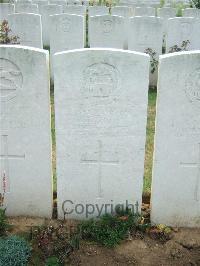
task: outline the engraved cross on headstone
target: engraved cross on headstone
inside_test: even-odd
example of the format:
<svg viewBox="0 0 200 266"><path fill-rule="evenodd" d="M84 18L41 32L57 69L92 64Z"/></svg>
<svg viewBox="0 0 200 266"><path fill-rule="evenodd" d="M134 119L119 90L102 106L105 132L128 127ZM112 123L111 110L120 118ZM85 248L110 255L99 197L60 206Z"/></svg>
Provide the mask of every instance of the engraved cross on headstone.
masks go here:
<svg viewBox="0 0 200 266"><path fill-rule="evenodd" d="M102 141L99 140L98 143L98 151L97 151L94 153L98 155L97 159L89 158L85 158L85 154L81 160L81 163L86 164L91 164L98 165L98 198L102 198L103 197L102 192L102 166L105 165L115 165L119 164L119 159L118 161L117 153L114 154L117 156L114 156L116 158L110 159L105 159L103 155L103 153L105 153L104 149L103 151L103 146ZM112 152L112 157L113 157L113 153Z"/></svg>
<svg viewBox="0 0 200 266"><path fill-rule="evenodd" d="M2 140L1 143L0 160L2 160L1 168L2 176L2 180L1 180L3 187L5 191L3 192L9 192L9 160L15 159L25 159L25 154L9 154L8 149L8 135L3 135L1 136Z"/></svg>
<svg viewBox="0 0 200 266"><path fill-rule="evenodd" d="M198 143L198 158L197 162L190 162L186 163L182 162L180 163L183 167L192 168L197 168L197 174L195 188L194 194L194 198L197 202L198 201L200 200L200 143Z"/></svg>

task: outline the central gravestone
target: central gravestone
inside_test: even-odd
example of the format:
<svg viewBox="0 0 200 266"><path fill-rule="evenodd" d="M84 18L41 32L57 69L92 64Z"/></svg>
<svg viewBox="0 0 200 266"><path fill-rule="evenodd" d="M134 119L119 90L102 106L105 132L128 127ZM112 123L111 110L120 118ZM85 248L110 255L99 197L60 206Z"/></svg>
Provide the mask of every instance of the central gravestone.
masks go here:
<svg viewBox="0 0 200 266"><path fill-rule="evenodd" d="M21 46L0 46L0 52L1 56L0 61L0 199L4 196L5 200L4 205L7 214L13 216L18 216L18 215L46 217L50 218L52 213L52 187L51 164L51 139L49 102L49 90L48 53L43 50L30 48L25 48Z"/></svg>
<svg viewBox="0 0 200 266"><path fill-rule="evenodd" d="M124 204L138 204L140 209L142 196L145 142L146 128L149 61L149 56L141 53L111 49L86 49L59 53L54 56L55 111L56 115L56 134L57 150L58 214L59 218L64 218L64 210L68 213L67 217L80 219L87 218L86 209L86 204L91 204L90 208L94 209L89 217L95 217L99 215L98 210L102 208L101 215L105 212L111 212L111 205ZM105 204L109 205L107 211L105 209Z"/></svg>

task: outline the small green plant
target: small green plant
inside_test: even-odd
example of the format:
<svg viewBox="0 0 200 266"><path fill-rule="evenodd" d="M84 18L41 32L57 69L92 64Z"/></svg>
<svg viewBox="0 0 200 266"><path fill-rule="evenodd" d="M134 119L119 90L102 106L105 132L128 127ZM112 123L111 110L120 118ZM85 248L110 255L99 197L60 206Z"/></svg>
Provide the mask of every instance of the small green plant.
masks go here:
<svg viewBox="0 0 200 266"><path fill-rule="evenodd" d="M62 264L59 263L59 259L56 257L49 257L46 261L45 266L59 266Z"/></svg>
<svg viewBox="0 0 200 266"><path fill-rule="evenodd" d="M6 213L6 209L0 208L0 236L2 236L6 235L7 231L10 227L10 226L7 220Z"/></svg>
<svg viewBox="0 0 200 266"><path fill-rule="evenodd" d="M3 207L4 203L4 193L0 193L0 208Z"/></svg>
<svg viewBox="0 0 200 266"><path fill-rule="evenodd" d="M124 239L128 237L131 232L135 230L138 226L142 218L138 215L139 214L135 215L131 213L127 213L123 215L115 214L117 215L106 214L104 215L98 220L91 219L87 221L82 222L79 226L82 238L85 239L99 243L107 247L113 247L117 245Z"/></svg>
<svg viewBox="0 0 200 266"><path fill-rule="evenodd" d="M4 20L1 24L0 22L0 44L19 44L19 37L17 36L11 35L11 31L12 32L8 24L8 21Z"/></svg>
<svg viewBox="0 0 200 266"><path fill-rule="evenodd" d="M175 7L177 11L176 16L178 17L182 17L182 11L185 7L186 6L182 3L180 3L176 4L175 2L174 9Z"/></svg>
<svg viewBox="0 0 200 266"><path fill-rule="evenodd" d="M165 0L160 0L160 8L164 7L165 3Z"/></svg>
<svg viewBox="0 0 200 266"><path fill-rule="evenodd" d="M171 228L163 224L159 224L155 226L153 226L151 227L146 230L148 234L149 234L152 239L160 240L160 241L164 243L165 242L171 239L173 235L173 232Z"/></svg>
<svg viewBox="0 0 200 266"><path fill-rule="evenodd" d="M0 265L4 266L26 266L28 262L28 260L31 254L31 248L27 242L23 239L19 237L15 236L10 236L6 238L0 238Z"/></svg>
<svg viewBox="0 0 200 266"><path fill-rule="evenodd" d="M169 53L179 52L183 51L187 51L188 46L190 43L190 41L188 40L184 40L186 41L183 41L180 47L177 45L175 45L171 47L170 46Z"/></svg>
<svg viewBox="0 0 200 266"><path fill-rule="evenodd" d="M7 231L11 226L11 224L10 226L7 220L6 212L6 208L2 207L4 206L5 192L2 193L0 193L0 237L3 236L5 236L7 232Z"/></svg>
<svg viewBox="0 0 200 266"><path fill-rule="evenodd" d="M152 74L156 71L158 67L158 63L159 63L157 59L156 58L156 53L153 49L149 48L147 48L144 52L150 56L150 60L151 72Z"/></svg>

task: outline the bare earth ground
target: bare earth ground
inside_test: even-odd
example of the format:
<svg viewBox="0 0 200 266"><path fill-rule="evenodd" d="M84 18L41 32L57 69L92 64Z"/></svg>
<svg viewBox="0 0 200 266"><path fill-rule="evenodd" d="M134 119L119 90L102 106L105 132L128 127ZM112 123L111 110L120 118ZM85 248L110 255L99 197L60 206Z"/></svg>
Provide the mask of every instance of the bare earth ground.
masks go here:
<svg viewBox="0 0 200 266"><path fill-rule="evenodd" d="M158 240L151 239L148 235L139 234L125 241L120 245L113 249L105 248L93 243L81 241L80 245L80 249L73 252L70 257L69 264L65 265L89 265L93 266L104 265L150 265L154 266L161 265L200 265L200 229L186 229L182 228L174 230L172 239L164 243L162 243ZM38 218L16 217L18 218L9 218L9 222L14 225L12 233L17 234L22 234L26 232L30 232L30 228L33 226L49 225L49 223L54 225L60 222L53 220L49 221L49 220ZM66 225L71 225L75 223L72 221L65 221Z"/></svg>

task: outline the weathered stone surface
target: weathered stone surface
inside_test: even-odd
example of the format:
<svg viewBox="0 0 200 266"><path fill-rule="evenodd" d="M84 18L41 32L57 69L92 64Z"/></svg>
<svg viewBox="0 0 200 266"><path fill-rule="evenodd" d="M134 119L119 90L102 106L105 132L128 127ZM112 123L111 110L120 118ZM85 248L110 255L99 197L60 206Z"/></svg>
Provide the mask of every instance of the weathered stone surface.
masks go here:
<svg viewBox="0 0 200 266"><path fill-rule="evenodd" d="M50 94L48 64L48 52L42 50L19 46L7 46L0 46L0 52L1 56L0 63L0 151L0 189L1 197L4 193L5 198L4 207L6 207L6 213L10 216L38 216L50 218L52 213L52 185L51 162L51 141L50 118Z"/></svg>
<svg viewBox="0 0 200 266"><path fill-rule="evenodd" d="M39 15L41 12L41 6L46 5L48 5L48 0L32 0L33 5L34 4L37 4L38 5Z"/></svg>
<svg viewBox="0 0 200 266"><path fill-rule="evenodd" d="M63 12L69 14L73 14L77 15L86 16L86 6L78 5L68 5L63 8Z"/></svg>
<svg viewBox="0 0 200 266"><path fill-rule="evenodd" d="M169 52L174 45L176 45L180 48L183 42L189 40L189 45L188 43L187 50L196 50L200 49L200 20L195 18L187 17L176 17L178 18L173 18L168 20L167 36L166 41L166 51Z"/></svg>
<svg viewBox="0 0 200 266"><path fill-rule="evenodd" d="M98 16L90 17L90 26L89 30L90 40L90 47L111 48L116 48L123 49L125 46L125 40L126 42L125 33L125 20L123 17L107 15L103 15L105 16Z"/></svg>
<svg viewBox="0 0 200 266"><path fill-rule="evenodd" d="M177 8L166 7L162 7L164 8L158 8L157 11L157 16L163 19L163 29L164 39L167 33L167 29L168 19L170 18L172 18L176 17L177 10L175 9Z"/></svg>
<svg viewBox="0 0 200 266"><path fill-rule="evenodd" d="M133 9L131 7L125 6L114 6L116 7L112 7L111 12L112 15L121 16L122 16L128 19L130 17L133 15Z"/></svg>
<svg viewBox="0 0 200 266"><path fill-rule="evenodd" d="M3 20L7 20L8 19L8 15L11 14L15 13L14 12L14 6L13 4L5 3L0 3L0 24Z"/></svg>
<svg viewBox="0 0 200 266"><path fill-rule="evenodd" d="M38 14L39 11L38 6L37 4L21 3L15 3L15 13L31 13Z"/></svg>
<svg viewBox="0 0 200 266"><path fill-rule="evenodd" d="M50 38L50 44L51 50L50 48L51 60L51 76L53 80L53 55L57 52L66 51L68 50L84 48L85 34L84 30L84 26L85 20L83 16L67 14L59 14L61 15L56 15L50 16L51 27Z"/></svg>
<svg viewBox="0 0 200 266"><path fill-rule="evenodd" d="M42 16L42 24L43 38L43 42L44 46L49 46L50 44L50 24L51 26L50 19L50 15L52 15L61 14L63 11L63 7L62 5L50 4L48 5L42 5L40 8L40 13Z"/></svg>
<svg viewBox="0 0 200 266"><path fill-rule="evenodd" d="M112 212L110 204L116 205L120 203L126 205L126 200L131 204L138 204L140 210L142 197L145 143L148 93L149 65L149 56L135 52L112 49L83 49L60 53L54 56L55 111L56 117L57 168L58 192L58 215L60 219L64 217L63 209L68 212L76 208L68 217L81 219L87 218L86 208L81 214L81 203L85 209L87 204L92 204L89 217L98 217L98 209L103 213ZM103 204L107 204L107 211Z"/></svg>
<svg viewBox="0 0 200 266"><path fill-rule="evenodd" d="M127 49L128 49L128 34L129 24L130 20L129 20L132 15L133 17L133 9L132 7L124 6L116 6L111 9L111 14L114 15L120 16L124 17L125 28L123 33L125 37L125 41L124 48Z"/></svg>
<svg viewBox="0 0 200 266"><path fill-rule="evenodd" d="M8 15L8 19L9 25L12 30L12 35L15 35L19 37L19 41L20 45L27 46L29 46L37 48L43 48L42 37L42 33L41 16L36 14L22 13L16 13L14 14Z"/></svg>
<svg viewBox="0 0 200 266"><path fill-rule="evenodd" d="M162 7L164 8L159 8L157 9L157 13L158 17L164 18L169 19L167 18L172 18L176 16L176 8L168 7Z"/></svg>
<svg viewBox="0 0 200 266"><path fill-rule="evenodd" d="M51 54L53 55L54 53L68 50L75 49L84 48L84 18L83 16L68 14L59 14L61 15L56 15L50 16L51 25L50 40Z"/></svg>
<svg viewBox="0 0 200 266"><path fill-rule="evenodd" d="M104 15L110 14L109 13L109 8L104 6L89 6L88 8L88 12L89 16Z"/></svg>
<svg viewBox="0 0 200 266"><path fill-rule="evenodd" d="M194 8L187 8L182 11L183 15L183 17L191 17L200 18L200 9Z"/></svg>
<svg viewBox="0 0 200 266"><path fill-rule="evenodd" d="M153 17L134 17L130 19L130 27L128 37L128 49L130 50L142 52L147 52L147 49L151 48L152 52L156 53L154 57L157 61L159 57L162 53L163 33L163 21L161 18ZM150 85L155 86L157 85L157 67L153 73L151 73L153 69L151 65L150 72Z"/></svg>
<svg viewBox="0 0 200 266"><path fill-rule="evenodd" d="M151 7L136 7L134 10L134 16L155 16L155 8Z"/></svg>
<svg viewBox="0 0 200 266"><path fill-rule="evenodd" d="M200 96L199 90L200 86L200 51L193 51L191 52L184 52L162 56L160 60L158 91L157 110L154 161L153 179L151 199L151 217L152 223L160 223L177 227L200 227L200 128L200 114L199 110Z"/></svg>
<svg viewBox="0 0 200 266"><path fill-rule="evenodd" d="M50 4L62 5L64 7L65 6L67 2L64 0L50 0L49 3Z"/></svg>

